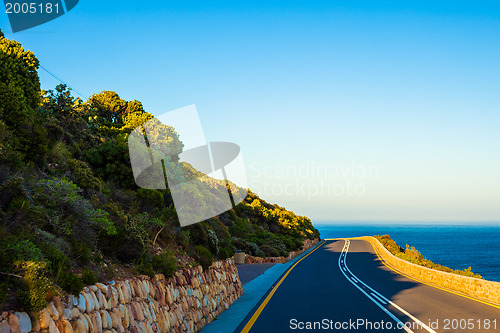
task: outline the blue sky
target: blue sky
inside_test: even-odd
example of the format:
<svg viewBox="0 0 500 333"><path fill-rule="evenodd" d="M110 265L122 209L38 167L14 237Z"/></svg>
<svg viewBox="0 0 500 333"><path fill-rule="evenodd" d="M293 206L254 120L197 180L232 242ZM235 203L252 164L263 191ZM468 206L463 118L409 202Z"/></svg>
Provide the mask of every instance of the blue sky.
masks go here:
<svg viewBox="0 0 500 333"><path fill-rule="evenodd" d="M24 32L11 34L6 14L0 15L0 26L7 38L16 39L36 54L42 65L86 96L105 90L114 90L124 98L141 100L147 111L157 115L190 104L196 104L208 141L233 141L241 146L247 169L249 187L264 198L317 220L356 221L500 221L500 64L500 6L494 2L424 1L215 1L152 1L144 4L133 1L81 1L73 10L56 20ZM58 82L40 70L43 89L53 88Z"/></svg>

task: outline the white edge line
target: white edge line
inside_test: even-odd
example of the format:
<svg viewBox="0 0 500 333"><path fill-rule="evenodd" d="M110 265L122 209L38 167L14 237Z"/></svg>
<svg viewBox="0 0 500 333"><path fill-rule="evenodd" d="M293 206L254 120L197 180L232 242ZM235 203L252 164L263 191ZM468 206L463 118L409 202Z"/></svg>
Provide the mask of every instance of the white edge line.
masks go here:
<svg viewBox="0 0 500 333"><path fill-rule="evenodd" d="M357 285L351 281L347 275L346 275L342 269L340 269L343 274L349 282L350 282L364 294L375 304L387 314L394 320L398 323L402 324L404 330L409 333L414 333L411 329L407 328L406 325L393 314L384 307L363 290ZM340 265L340 259L339 262L339 268L341 268Z"/></svg>
<svg viewBox="0 0 500 333"><path fill-rule="evenodd" d="M422 322L406 311L400 307L396 304L391 301L389 301L389 305L390 304L409 317L416 322L420 323L421 326L431 333L437 333L432 329Z"/></svg>
<svg viewBox="0 0 500 333"><path fill-rule="evenodd" d="M382 295L366 284L358 278L359 282L361 283L381 298L381 299L386 301L397 309L401 312L409 317L413 320L418 323L425 329L429 332L432 333L438 333L432 329L417 318L412 315L403 309L393 302ZM345 266L351 275L356 276L351 272L346 263L344 263ZM350 246L350 242L349 240L349 244Z"/></svg>

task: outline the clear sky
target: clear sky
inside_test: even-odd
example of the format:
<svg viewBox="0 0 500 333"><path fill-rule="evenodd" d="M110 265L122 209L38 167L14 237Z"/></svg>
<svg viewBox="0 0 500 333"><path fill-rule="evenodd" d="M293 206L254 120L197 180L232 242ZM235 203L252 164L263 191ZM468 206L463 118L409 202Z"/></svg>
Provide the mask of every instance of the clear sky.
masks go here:
<svg viewBox="0 0 500 333"><path fill-rule="evenodd" d="M249 187L264 198L317 220L356 221L500 221L500 6L497 1L289 1L100 1L82 0L74 9L56 20L24 32L12 34L5 14L0 14L0 27L8 38L17 40L36 54L40 63L86 97L103 90L115 90L122 98L142 100L147 111L157 115L190 104L196 104L208 141L233 141L241 146L247 168ZM43 89L52 89L58 82L40 70Z"/></svg>

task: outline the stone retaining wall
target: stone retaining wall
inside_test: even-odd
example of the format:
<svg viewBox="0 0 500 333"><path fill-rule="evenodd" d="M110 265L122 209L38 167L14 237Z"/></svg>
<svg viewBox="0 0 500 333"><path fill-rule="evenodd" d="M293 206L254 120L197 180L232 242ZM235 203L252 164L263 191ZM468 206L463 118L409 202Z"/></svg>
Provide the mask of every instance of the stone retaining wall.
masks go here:
<svg viewBox="0 0 500 333"><path fill-rule="evenodd" d="M38 313L14 312L3 312L0 317L0 333L22 333L29 332L56 333L111 333L132 332L136 333L171 332L198 332L206 325L211 322L241 296L243 291L233 259L216 262L205 272L200 266L178 270L173 277L166 279L161 273L151 279L145 275L126 280L104 284L98 283L87 287L77 296L56 297L46 308Z"/></svg>
<svg viewBox="0 0 500 333"><path fill-rule="evenodd" d="M373 245L380 256L386 263L395 268L410 276L437 286L442 287L465 294L473 296L479 299L498 304L500 304L500 283L451 273L444 272L417 265L396 257L391 253L374 237L360 237L368 241Z"/></svg>
<svg viewBox="0 0 500 333"><path fill-rule="evenodd" d="M296 257L313 246L315 246L319 241L319 239L310 240L312 239L307 239L303 241L303 246L301 250L295 251L290 252L287 257L257 257L249 255L245 255L245 264L254 263L285 263L292 259Z"/></svg>

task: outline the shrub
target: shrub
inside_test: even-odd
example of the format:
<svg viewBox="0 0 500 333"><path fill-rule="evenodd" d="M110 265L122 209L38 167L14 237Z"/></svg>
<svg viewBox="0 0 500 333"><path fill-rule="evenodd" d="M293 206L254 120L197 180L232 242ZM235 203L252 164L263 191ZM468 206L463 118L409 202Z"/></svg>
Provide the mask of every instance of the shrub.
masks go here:
<svg viewBox="0 0 500 333"><path fill-rule="evenodd" d="M152 279L154 277L154 273L153 266L151 261L151 257L147 256L145 254L133 261L133 272L136 274L143 274L148 276Z"/></svg>
<svg viewBox="0 0 500 333"><path fill-rule="evenodd" d="M84 162L76 159L69 159L67 163L68 163L70 169L75 176L75 180L78 185L82 188L89 188L97 190L100 190L102 185L99 179L95 177L92 171L88 165Z"/></svg>
<svg viewBox="0 0 500 333"><path fill-rule="evenodd" d="M269 245L264 245L260 247L260 249L264 254L265 256L270 257L279 257L280 255L279 251Z"/></svg>
<svg viewBox="0 0 500 333"><path fill-rule="evenodd" d="M191 225L186 228L186 230L190 232L189 233L191 241L190 243L194 245L203 245L204 247L208 247L208 232L205 223L196 223L198 224Z"/></svg>
<svg viewBox="0 0 500 333"><path fill-rule="evenodd" d="M12 201L16 198L22 198L22 200L29 201L30 196L29 193L23 184L25 180L21 177L16 176L12 177L0 186L0 206L5 207L10 205Z"/></svg>
<svg viewBox="0 0 500 333"><path fill-rule="evenodd" d="M386 248L390 252L395 255L400 252L402 252L404 251L395 241L391 239L389 235L377 236L379 235L373 237L377 238Z"/></svg>
<svg viewBox="0 0 500 333"><path fill-rule="evenodd" d="M72 235L77 239L91 243L95 236L95 231L103 230L106 234L111 235L115 234L116 230L113 224L109 219L106 211L94 208L90 201L81 196L79 187L70 181L63 179L52 178L54 179L42 179L35 184L35 189L34 198L35 202L46 207L51 217L49 220L54 231L60 235ZM90 225L95 228L89 228Z"/></svg>
<svg viewBox="0 0 500 333"><path fill-rule="evenodd" d="M71 157L71 154L67 147L64 143L60 141L56 141L53 145L48 155L48 162L56 163L59 165L65 165Z"/></svg>
<svg viewBox="0 0 500 333"><path fill-rule="evenodd" d="M401 248L395 241L391 239L389 235L385 235L381 236L373 236L380 241L392 254L401 259L412 263L418 265L429 268L434 269L441 271L453 273L466 276L478 278L482 279L482 276L471 271L471 267L463 270L454 270L448 267L436 264L430 260L426 259L415 247L411 247L408 245L406 245L406 249Z"/></svg>
<svg viewBox="0 0 500 333"><path fill-rule="evenodd" d="M17 291L16 298L19 303L25 308L30 311L39 311L47 306L47 299L53 294L54 290L53 286L45 275L46 267L46 262L42 261L24 261L17 264L19 270L23 272L23 283Z"/></svg>
<svg viewBox="0 0 500 333"><path fill-rule="evenodd" d="M94 284L99 281L98 280L95 274L92 270L87 267L84 267L83 270L81 279L85 285L90 285Z"/></svg>
<svg viewBox="0 0 500 333"><path fill-rule="evenodd" d="M147 189L139 188L136 193L136 194L138 198L141 202L141 208L142 206L144 210L150 211L154 208L158 207L159 208L163 206L164 204L164 199L163 195L159 190L151 189Z"/></svg>
<svg viewBox="0 0 500 333"><path fill-rule="evenodd" d="M294 251L302 249L303 244L301 238L294 238L287 235L281 235L280 233L279 238L283 243L286 247L288 251Z"/></svg>
<svg viewBox="0 0 500 333"><path fill-rule="evenodd" d="M111 237L108 237L100 243L103 254L116 257L119 261L129 262L137 259L146 249L145 237L142 237L143 234L147 235L144 229L141 228L134 223L132 218L128 218L117 230L117 234Z"/></svg>
<svg viewBox="0 0 500 333"><path fill-rule="evenodd" d="M288 252L287 247L279 240L272 243L272 247L278 251L280 257L281 256L288 256Z"/></svg>
<svg viewBox="0 0 500 333"><path fill-rule="evenodd" d="M9 288L9 284L6 282L1 282L0 285L0 304L2 304L6 302L7 301L7 297L8 293L7 293Z"/></svg>
<svg viewBox="0 0 500 333"><path fill-rule="evenodd" d="M94 171L96 175L103 179L108 180L119 186L129 189L135 189L136 187L132 171L130 167L130 160L128 146L125 136L118 136L118 137L107 140L103 142L95 148L90 150L85 151L85 157Z"/></svg>
<svg viewBox="0 0 500 333"><path fill-rule="evenodd" d="M219 242L218 255L218 257L223 260L229 258L231 258L235 253L235 249L230 240L226 239L224 239Z"/></svg>
<svg viewBox="0 0 500 333"><path fill-rule="evenodd" d="M42 250L45 257L50 264L50 271L57 285L58 285L64 290L75 295L79 293L84 287L83 283L80 277L75 274L71 272L72 268L73 268L70 260L68 256L59 250L51 244L43 243Z"/></svg>
<svg viewBox="0 0 500 333"><path fill-rule="evenodd" d="M41 250L32 242L29 240L19 240L8 245L8 250L12 252L14 257L16 261L43 261L44 257Z"/></svg>
<svg viewBox="0 0 500 333"><path fill-rule="evenodd" d="M249 229L248 231L249 224L246 220L238 218L229 228L229 231L232 236L242 238L247 238Z"/></svg>
<svg viewBox="0 0 500 333"><path fill-rule="evenodd" d="M69 293L74 295L78 295L83 289L84 288L84 284L81 278L77 275L73 273L66 273L63 278L58 282L59 286Z"/></svg>
<svg viewBox="0 0 500 333"><path fill-rule="evenodd" d="M258 256L260 250L258 246L254 243L249 241L247 243L249 255L250 254L254 256Z"/></svg>
<svg viewBox="0 0 500 333"><path fill-rule="evenodd" d="M208 229L207 232L208 243L208 247L211 252L212 253L216 255L218 254L218 243L219 241L216 233L212 229Z"/></svg>
<svg viewBox="0 0 500 333"><path fill-rule="evenodd" d="M166 277L170 277L174 274L177 267L177 260L170 252L165 252L158 255L153 255L152 260L152 265L154 270L162 274Z"/></svg>
<svg viewBox="0 0 500 333"><path fill-rule="evenodd" d="M83 264L87 264L91 261L92 257L92 253L90 249L85 243L79 242L75 242L72 246L71 248L73 255L77 260Z"/></svg>
<svg viewBox="0 0 500 333"><path fill-rule="evenodd" d="M177 237L178 243L180 243L183 247L187 247L189 244L190 236L190 232L191 231L183 229L185 230L180 230L180 232L178 232Z"/></svg>
<svg viewBox="0 0 500 333"><path fill-rule="evenodd" d="M204 270L208 269L211 265L213 261L213 256L211 252L205 247L199 244L196 248L197 256L198 254L198 259L200 264L203 268Z"/></svg>
<svg viewBox="0 0 500 333"><path fill-rule="evenodd" d="M69 253L71 247L70 243L62 238L55 235L46 231L45 231L38 228L35 231L36 239L38 244L42 244L40 246L43 253L43 244L49 244L55 248L56 249L64 253Z"/></svg>
<svg viewBox="0 0 500 333"><path fill-rule="evenodd" d="M237 238L238 237L235 237L231 238L231 243L235 250L244 251L242 252L250 253L249 248L248 242L243 239Z"/></svg>

